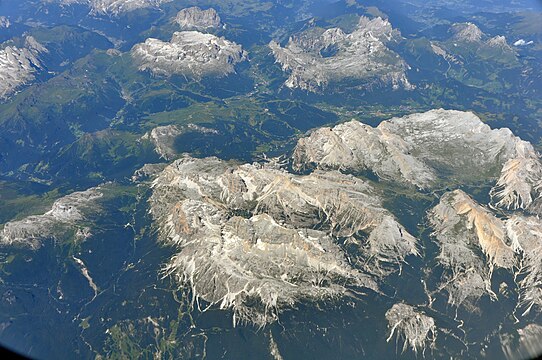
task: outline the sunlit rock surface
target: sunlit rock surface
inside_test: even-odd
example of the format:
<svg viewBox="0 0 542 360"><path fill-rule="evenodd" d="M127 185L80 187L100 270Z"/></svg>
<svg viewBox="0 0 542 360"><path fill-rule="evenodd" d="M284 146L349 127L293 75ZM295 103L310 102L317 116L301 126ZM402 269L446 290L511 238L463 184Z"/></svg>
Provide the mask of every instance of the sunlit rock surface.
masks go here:
<svg viewBox="0 0 542 360"><path fill-rule="evenodd" d="M383 122L375 128L357 121L351 121L332 128L320 128L305 138L300 139L293 153L293 167L299 170L312 167L337 169L356 172L368 170L373 172L381 178L413 185L426 189L445 184L465 184L498 180L493 195L498 206L515 209L528 207L534 199L540 196L542 167L539 155L530 144L514 136L508 128L492 129L472 113L439 109L392 119Z"/></svg>
<svg viewBox="0 0 542 360"><path fill-rule="evenodd" d="M146 181L154 177L162 172L167 165L163 163L159 163L157 164L146 164L134 172L131 178L132 182L139 182Z"/></svg>
<svg viewBox="0 0 542 360"><path fill-rule="evenodd" d="M57 236L72 232L73 235L82 237L82 241L90 233L90 229L84 227L85 213L98 210L97 200L103 196L102 190L99 187L80 192L75 192L61 198L54 202L51 209L42 215L33 215L19 220L6 223L0 233L0 246L17 246L35 249L39 248L45 240L50 239L55 240Z"/></svg>
<svg viewBox="0 0 542 360"><path fill-rule="evenodd" d="M175 161L153 182L153 194L150 200L152 212L162 231L164 241L178 247L179 251L167 266L167 272L177 278L180 283L190 285L195 297L224 308L233 308L237 321L246 321L261 325L274 321L282 310L304 299L317 300L347 295L353 289L360 287L378 289L374 278L353 267L337 243L337 238L352 236L361 232L367 234L365 248L368 257L374 257L382 261L397 264L410 255L418 255L416 240L381 206L379 198L371 187L361 180L335 172L318 172L305 176L296 176L274 166L250 164L238 166L213 158L199 159L186 158Z"/></svg>
<svg viewBox="0 0 542 360"><path fill-rule="evenodd" d="M540 217L542 217L542 197L540 196L536 198L527 209L527 210L530 214L537 215Z"/></svg>
<svg viewBox="0 0 542 360"><path fill-rule="evenodd" d="M483 61L494 61L506 67L516 63L517 59L517 54L513 47L509 44L505 36L501 35L490 37L482 32L475 23L457 23L452 25L450 29L451 35L447 40L440 42L435 41L431 42L431 48L435 54L442 57L450 63L463 67L470 61L472 61L472 55Z"/></svg>
<svg viewBox="0 0 542 360"><path fill-rule="evenodd" d="M514 250L506 243L507 237L504 223L492 214L491 211L481 206L461 190L456 190L442 196L439 204L430 211L429 218L431 225L434 230L433 234L439 244L440 250L438 261L446 269L442 281L442 288L446 290L449 295L449 303L458 306L462 305L471 309L479 298L485 294L494 295L491 290L490 279L493 267L500 267L511 270L515 264L515 257Z"/></svg>
<svg viewBox="0 0 542 360"><path fill-rule="evenodd" d="M89 6L91 13L105 15L117 15L139 9L148 8L159 8L160 5L164 3L170 2L173 0L42 0L46 3L57 3L63 5L81 4Z"/></svg>
<svg viewBox="0 0 542 360"><path fill-rule="evenodd" d="M297 35L291 37L285 47L281 47L277 42L272 41L269 45L273 52L276 61L289 76L285 84L288 88L298 88L310 91L318 91L332 83L337 83L345 80L357 82L361 87L369 89L383 85L390 85L394 88L412 88L405 75L408 66L397 54L388 48L386 44L399 36L398 31L394 30L389 22L380 18L369 19L365 17L361 17L356 29L351 33L346 33L339 28L324 29L318 28L311 28Z"/></svg>
<svg viewBox="0 0 542 360"><path fill-rule="evenodd" d="M479 29L478 26L473 23L467 22L469 23L457 23L452 26L451 30L453 34L451 41L473 43L482 46L486 46L490 48L498 48L505 52L514 52L513 48L508 43L505 37L501 35L499 35L490 38Z"/></svg>
<svg viewBox="0 0 542 360"><path fill-rule="evenodd" d="M153 38L149 38L143 43L135 45L131 52L134 59L138 64L140 70L147 70L156 75L170 76L179 75L198 80L208 76L221 77L235 72L235 65L246 60L247 56L240 45L217 36L196 31L174 32L171 42L166 42Z"/></svg>
<svg viewBox="0 0 542 360"><path fill-rule="evenodd" d="M32 37L28 36L25 41L24 47L20 48L12 45L4 45L4 48L0 43L0 99L8 97L11 95L23 85L32 82L35 78L37 72L43 70L43 66L40 55L48 51Z"/></svg>
<svg viewBox="0 0 542 360"><path fill-rule="evenodd" d="M204 10L198 7L191 7L180 10L175 19L175 21L178 23L182 30L196 30L200 31L216 29L221 26L221 20L218 14L215 9L211 8Z"/></svg>
<svg viewBox="0 0 542 360"><path fill-rule="evenodd" d="M429 221L434 230L433 235L440 247L439 262L445 269L441 288L448 292L450 303L457 306L462 305L474 310L476 301L486 293L496 300L496 295L491 289L491 277L495 268L502 268L513 275L518 289L518 315L525 316L532 311L539 312L542 308L542 264L540 260L542 255L542 222L539 218L526 216L518 212L507 218L498 217L498 213L482 206L461 190L456 190L442 196L439 204L429 212Z"/></svg>
<svg viewBox="0 0 542 360"><path fill-rule="evenodd" d="M426 348L435 340L437 330L434 319L417 310L412 306L402 303L394 304L386 313L386 318L390 332L388 342L395 336L403 341L403 351L409 348L415 352L421 351L423 353Z"/></svg>
<svg viewBox="0 0 542 360"><path fill-rule="evenodd" d="M520 215L515 215L506 221L507 234L511 240L511 246L520 256L518 273L525 275L518 280L519 292L519 302L523 309L523 314L527 314L533 309L539 313L542 309L542 220L537 217L528 217Z"/></svg>
<svg viewBox="0 0 542 360"><path fill-rule="evenodd" d="M207 134L218 134L217 130L207 128L193 124L189 124L185 126L171 125L156 127L142 137L143 140L149 140L154 144L156 152L163 158L167 160L173 159L177 154L174 143L176 138L186 132L197 132Z"/></svg>
<svg viewBox="0 0 542 360"><path fill-rule="evenodd" d="M9 28L11 26L11 22L10 21L7 17L3 16L0 16L0 28Z"/></svg>
<svg viewBox="0 0 542 360"><path fill-rule="evenodd" d="M493 189L492 194L495 199L497 206L509 209L516 209L520 208L524 209L530 207L534 200L540 198L542 191L542 163L539 154L536 153L533 147L530 143L523 141L516 142L516 155L505 162L495 188Z"/></svg>
<svg viewBox="0 0 542 360"><path fill-rule="evenodd" d="M483 32L474 24L469 22L467 23L458 23L453 25L451 29L453 33L453 39L457 41L478 42L482 41Z"/></svg>

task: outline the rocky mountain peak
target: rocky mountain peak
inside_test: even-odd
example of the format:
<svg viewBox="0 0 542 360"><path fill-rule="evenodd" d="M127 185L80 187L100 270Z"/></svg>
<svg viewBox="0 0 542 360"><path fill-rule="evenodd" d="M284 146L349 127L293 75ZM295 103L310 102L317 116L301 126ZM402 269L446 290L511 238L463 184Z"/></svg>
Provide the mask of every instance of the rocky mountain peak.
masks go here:
<svg viewBox="0 0 542 360"><path fill-rule="evenodd" d="M0 49L0 99L9 97L23 85L35 80L35 73L44 68L40 56L48 50L33 38L29 36L25 40L24 47L19 47L12 45L7 45L2 49Z"/></svg>
<svg viewBox="0 0 542 360"><path fill-rule="evenodd" d="M221 20L218 14L215 9L211 8L204 10L198 7L189 7L191 8L186 8L179 11L175 19L175 20L180 26L182 30L197 30L201 31L213 29L218 29L221 25Z"/></svg>
<svg viewBox="0 0 542 360"><path fill-rule="evenodd" d="M502 49L506 51L514 51L513 49L507 41L505 36L499 35L496 36L491 38L487 41L488 45L492 47L497 47Z"/></svg>
<svg viewBox="0 0 542 360"><path fill-rule="evenodd" d="M383 179L401 182L428 189L447 181L453 173L454 184L476 183L477 181L498 180L492 194L498 206L509 208L526 208L540 195L542 187L542 163L539 155L530 144L514 136L509 129L492 129L472 113L439 109L384 121L375 128L356 121L347 122L332 128L324 128L314 131L310 136L300 139L293 153L293 167L300 170L310 164L320 168L331 168L355 171L371 170ZM445 168L449 177L443 178L438 176ZM467 149L477 148L475 155L470 155Z"/></svg>
<svg viewBox="0 0 542 360"><path fill-rule="evenodd" d="M139 70L147 70L157 75L170 76L176 74L199 80L204 77L209 76L221 77L235 72L235 65L247 59L247 55L241 46L224 38L210 34L206 34L196 31L174 32L172 39L168 43L151 37L144 42L136 45L131 50L132 57L139 63Z"/></svg>
<svg viewBox="0 0 542 360"><path fill-rule="evenodd" d="M316 92L331 84L336 84L346 79L355 80L368 89L377 86L390 85L394 88L403 87L408 89L412 88L406 77L407 64L395 53L387 47L386 43L398 34L387 20L379 18L370 19L362 16L355 30L347 35L341 28L322 29L318 28L311 28L291 37L287 45L283 48L273 40L269 45L273 52L276 62L282 66L282 70L290 74L284 86Z"/></svg>
<svg viewBox="0 0 542 360"><path fill-rule="evenodd" d="M150 200L152 213L161 230L163 242L179 248L166 269L181 283L191 285L196 297L224 308L233 308L237 321L254 323L261 326L276 320L279 313L302 299L324 299L330 296L344 296L349 286L377 289L376 278L385 278L388 272L401 267L407 256L419 256L417 240L381 205L381 200L372 187L361 180L335 171L314 173L305 176L292 174L282 169L255 164L236 165L214 158L196 159L187 157L170 164L153 182L153 194ZM366 272L354 269L346 259L345 254L336 243L337 237L351 237L361 232L368 234L363 246L367 259L374 267ZM258 301L262 306L249 305L250 299ZM315 282L310 279L322 276L327 280Z"/></svg>
<svg viewBox="0 0 542 360"><path fill-rule="evenodd" d="M458 41L475 42L480 42L482 39L483 33L478 26L470 22L465 23L457 23L452 26L452 31L454 34L454 39Z"/></svg>
<svg viewBox="0 0 542 360"><path fill-rule="evenodd" d="M145 8L159 8L160 5L164 3L170 2L173 0L41 0L46 3L57 3L63 5L81 4L88 6L93 14L108 15L113 15L115 16L135 10Z"/></svg>

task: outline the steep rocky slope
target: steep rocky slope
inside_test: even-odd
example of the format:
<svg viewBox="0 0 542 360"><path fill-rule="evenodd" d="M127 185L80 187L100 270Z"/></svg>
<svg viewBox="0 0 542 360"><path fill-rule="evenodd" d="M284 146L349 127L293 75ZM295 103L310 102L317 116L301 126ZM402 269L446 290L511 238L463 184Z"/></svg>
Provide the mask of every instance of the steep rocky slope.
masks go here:
<svg viewBox="0 0 542 360"><path fill-rule="evenodd" d="M132 56L139 65L139 70L147 70L156 75L170 76L179 75L198 80L207 76L213 76L220 77L235 72L235 65L246 60L247 55L240 45L225 39L216 36L195 31L174 32L171 42L165 42L151 37L143 43L135 45L132 50Z"/></svg>
<svg viewBox="0 0 542 360"><path fill-rule="evenodd" d="M19 220L6 223L0 233L0 246L7 246L30 247L28 248L36 249L43 245L43 242L47 240L54 240L65 235L67 233L72 233L83 240L90 233L91 229L82 225L85 223L85 214L98 210L97 200L103 196L101 189L98 187L80 192L75 192L57 200L49 211L41 215L34 215Z"/></svg>
<svg viewBox="0 0 542 360"><path fill-rule="evenodd" d="M542 180L542 162L532 145L514 136L509 129L492 129L472 113L455 111L449 111L440 109L393 119L382 122L377 128L354 121L341 124L333 128L321 128L299 141L293 153L293 167L299 170L312 167L340 169L353 172L368 170L373 172L383 179L410 184L425 189L434 188L445 184L453 186L498 180L492 194L498 206L514 209L519 208L527 208L540 194Z"/></svg>
<svg viewBox="0 0 542 360"><path fill-rule="evenodd" d="M162 231L164 241L178 247L178 253L167 266L167 272L175 276L181 284L190 284L195 296L223 308L233 308L237 320L252 322L261 325L276 320L278 313L304 299L320 300L331 297L344 296L358 287L377 289L377 284L369 273L353 268L337 242L338 237L347 237L364 232L367 259L375 258L373 272L380 274L377 269L380 262L398 266L410 255L418 255L417 242L381 205L379 199L370 186L358 179L335 172L316 172L307 176L296 176L273 166L251 165L233 165L214 158L199 159L185 158L176 161L165 169L154 182L151 203L152 212Z"/></svg>
<svg viewBox="0 0 542 360"><path fill-rule="evenodd" d="M56 3L63 5L81 4L86 5L90 8L92 13L106 15L117 15L139 9L146 8L157 8L164 3L170 2L173 0L43 0L43 2Z"/></svg>
<svg viewBox="0 0 542 360"><path fill-rule="evenodd" d="M20 47L9 45L0 46L0 99L9 97L11 95L23 85L33 81L37 72L44 69L39 55L47 53L47 49L40 44L33 37L29 36L25 39L24 47Z"/></svg>
<svg viewBox="0 0 542 360"><path fill-rule="evenodd" d="M154 145L156 153L166 160L172 160L177 153L175 149L175 139L182 134L188 131L197 132L204 134L218 134L218 130L207 128L193 124L189 124L185 126L171 125L157 127L146 133L141 139L150 141Z"/></svg>
<svg viewBox="0 0 542 360"><path fill-rule="evenodd" d="M216 29L221 26L221 20L218 14L215 9L211 8L204 10L198 7L191 7L180 10L175 19L175 22L178 23L182 30L195 30L202 31Z"/></svg>
<svg viewBox="0 0 542 360"><path fill-rule="evenodd" d="M387 47L387 43L400 36L397 30L394 30L389 22L380 18L369 19L365 17L361 17L355 30L349 34L338 28L323 29L319 28L311 28L297 35L291 37L285 48L273 41L269 45L272 50L276 60L289 75L285 85L290 88L298 88L310 91L317 91L331 84L347 80L351 83L355 82L363 88L370 88L382 85L390 85L394 88L402 87L412 88L405 75L408 66L398 55Z"/></svg>

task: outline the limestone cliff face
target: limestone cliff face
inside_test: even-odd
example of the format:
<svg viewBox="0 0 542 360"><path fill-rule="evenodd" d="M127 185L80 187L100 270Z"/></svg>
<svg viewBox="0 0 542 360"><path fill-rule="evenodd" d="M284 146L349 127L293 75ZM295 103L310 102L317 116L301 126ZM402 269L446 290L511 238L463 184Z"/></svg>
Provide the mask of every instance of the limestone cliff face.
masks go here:
<svg viewBox="0 0 542 360"><path fill-rule="evenodd" d="M196 31L174 32L171 42L165 42L151 37L143 43L135 45L131 52L134 59L138 64L141 71L147 70L156 75L168 76L179 75L198 80L208 76L221 77L235 72L235 65L246 60L247 55L240 45L211 34L206 34Z"/></svg>
<svg viewBox="0 0 542 360"><path fill-rule="evenodd" d="M103 15L112 15L116 16L139 9L148 8L159 8L160 5L164 3L170 2L173 0L41 0L46 3L57 3L63 5L81 4L89 7L92 13Z"/></svg>
<svg viewBox="0 0 542 360"><path fill-rule="evenodd" d="M474 311L477 300L484 295L494 295L491 290L490 279L494 267L500 267L511 270L515 264L515 254L512 248L506 243L507 237L504 223L492 214L490 210L480 205L462 191L458 190L444 194L441 198L439 204L429 212L429 220L434 231L433 235L441 249L437 260L446 270L443 275L442 282L442 288L447 291L450 303L457 306L465 306Z"/></svg>
<svg viewBox="0 0 542 360"><path fill-rule="evenodd" d="M27 84L33 81L37 72L43 70L43 66L40 55L47 53L47 49L40 44L32 37L28 36L25 41L24 47L19 47L8 45L0 49L0 99L7 98L19 89L22 85Z"/></svg>
<svg viewBox="0 0 542 360"><path fill-rule="evenodd" d="M285 84L288 88L296 88L316 92L331 84L346 80L358 82L359 86L369 89L383 85L390 85L394 88L412 88L405 75L408 65L396 54L385 45L400 35L394 30L389 22L380 18L370 19L361 16L357 27L353 32L348 34L337 28L326 29L312 28L290 38L288 44L284 47L273 41L269 45L273 52L276 61L289 76Z"/></svg>
<svg viewBox="0 0 542 360"><path fill-rule="evenodd" d="M520 256L519 271L527 275L519 281L518 285L520 289L519 299L520 303L524 307L526 314L534 308L538 312L542 311L542 264L541 260L542 252L542 220L538 217L532 217L520 215L514 215L506 221L507 234L511 240L511 246Z"/></svg>
<svg viewBox="0 0 542 360"><path fill-rule="evenodd" d="M177 154L174 144L176 138L181 135L187 132L196 132L208 134L218 134L217 130L204 127L193 124L188 124L185 126L170 125L157 127L146 133L141 139L144 140L149 140L154 146L157 153L165 160L172 160Z"/></svg>
<svg viewBox="0 0 542 360"><path fill-rule="evenodd" d="M312 167L338 169L357 172L369 169L383 179L412 185L424 189L430 189L443 184L455 186L479 182L498 181L491 195L499 207L514 209L529 207L534 200L540 196L542 184L542 163L539 155L530 144L514 136L509 129L492 129L472 113L439 109L393 119L383 122L375 128L357 121L353 121L338 125L333 128L322 128L315 131L307 137L300 139L293 153L293 167L298 170Z"/></svg>
<svg viewBox="0 0 542 360"><path fill-rule="evenodd" d="M383 205L383 189L400 183L415 185L421 189L405 188L413 192L429 190L440 199L427 212L428 227L432 230L430 238L438 250L423 261L439 270L422 265L429 277L422 280L430 309L436 297L446 297L451 306L477 312L480 298L500 299L491 286L495 268L517 277L519 267L523 277L518 282L518 308L539 310L541 302L539 252L542 241L542 225L537 217L525 215L524 206L530 211L540 198L538 169L541 161L532 146L516 137L507 129L493 130L473 114L455 111L434 110L387 121L375 128L354 121L331 128L320 128L299 142L291 158L293 170L310 170L308 175L293 174L277 163L237 165L214 158L197 159L186 157L175 161L157 175L152 185L151 212L161 232L161 239L179 250L167 265L167 271L182 284L189 284L197 297L223 308L233 308L237 320L252 322L261 325L274 321L282 310L304 299L315 300L345 295L359 287L380 291L393 271L399 272L409 257L423 257L419 243ZM387 314L392 334L398 334L413 351L423 350L436 336L433 320L409 305L397 304ZM481 205L464 191L457 190L440 193L441 186L455 187L480 182L495 181L493 207ZM380 182L377 189L368 182L343 171L358 173L368 169L387 181ZM340 247L341 243L357 246L356 255Z"/></svg>
<svg viewBox="0 0 542 360"><path fill-rule="evenodd" d="M452 41L469 43L480 46L490 48L499 49L505 52L514 53L514 49L509 45L505 37L501 35L498 35L494 37L490 37L483 33L478 26L473 23L468 22L466 23L457 23L452 25L451 29L452 35L451 39Z"/></svg>
<svg viewBox="0 0 542 360"><path fill-rule="evenodd" d="M519 300L518 305L527 314L533 307L538 311L542 310L542 266L540 260L542 253L542 222L539 218L526 216L519 211L507 217L499 217L497 213L479 204L461 190L445 193L441 198L439 204L430 211L428 217L434 231L433 235L440 247L439 262L448 271L443 274L443 287L449 293L449 302L455 305L464 305L472 308L481 296L486 295L497 298L491 289L491 279L494 268L503 268L519 279L517 283Z"/></svg>
<svg viewBox="0 0 542 360"><path fill-rule="evenodd" d="M180 10L175 19L175 22L178 23L182 30L194 30L203 31L207 30L218 29L221 25L221 20L218 14L215 9L211 8L204 10L198 7L191 7Z"/></svg>
<svg viewBox="0 0 542 360"><path fill-rule="evenodd" d="M143 226L156 226L159 243L173 248L173 256L165 260L164 274L171 276L179 287L190 289L194 300L216 308L232 310L235 323L248 323L264 326L277 320L282 311L294 309L298 303L321 304L331 301L373 296L388 309L379 320L388 320L388 341L397 340L406 351L423 352L467 322L463 314L486 321L488 303L513 307L512 314L520 321L515 329L496 330L506 354L528 353L540 329L532 326L542 312L542 222L540 218L540 158L531 145L517 138L508 129L492 130L473 114L455 111L434 110L387 121L375 128L353 121L330 128L321 128L300 140L291 158L291 169L282 160L270 159L264 163L240 164L213 158L198 159L185 156L169 163L147 165L135 172L133 180L138 188L152 191L147 203L152 223ZM104 211L108 192L104 185L58 199L48 212L5 224L0 233L0 246L37 249L49 240L56 242L66 237L77 243L91 236L93 230L92 215ZM176 157L171 140L185 131L215 131L194 125L170 126L152 129L143 138L154 143L157 151L170 160ZM78 266L96 295L99 290L81 259L74 257L70 261ZM407 230L395 202L400 203L408 197L410 222ZM362 170L373 171L381 179L365 178ZM404 280L413 294L405 295ZM482 182L482 187L465 186ZM481 204L479 198L491 204Z"/></svg>
<svg viewBox="0 0 542 360"><path fill-rule="evenodd" d="M457 23L452 26L451 30L453 33L453 39L457 41L478 42L482 41L483 33L474 23L466 22L468 23Z"/></svg>
<svg viewBox="0 0 542 360"><path fill-rule="evenodd" d="M294 175L278 168L260 165L235 165L213 158L199 159L185 158L176 161L165 169L154 181L151 209L166 242L179 247L179 252L168 264L168 271L182 283L189 283L196 296L225 308L233 308L238 320L254 322L261 325L275 320L281 310L303 299L319 299L345 295L349 288L363 287L377 289L377 284L371 272L353 268L337 242L339 237L346 237L365 232L367 258L375 258L398 265L409 255L418 255L417 242L380 203L380 199L371 187L361 180L335 172L318 172L305 176ZM258 306L249 306L250 299L257 301Z"/></svg>
<svg viewBox="0 0 542 360"><path fill-rule="evenodd" d="M361 173L367 170L376 174L387 186L396 187L398 183L415 186L418 190L438 197L438 203L427 211L428 224L432 232L431 238L438 247L438 253L424 261L438 264L438 271L427 270L439 279L429 277L429 282L438 284L433 288L425 288L430 307L436 297L447 296L449 304L475 312L480 311L478 303L483 296L498 301L502 295L495 292L493 274L496 269L509 274L516 280L518 303L523 315L533 312L538 313L542 308L540 252L542 244L542 223L539 218L541 203L542 165L540 157L531 144L515 137L509 129L492 129L473 114L459 111L434 110L421 114L415 114L382 122L379 126L373 127L354 121L338 125L333 128L320 128L299 141L292 155L292 166L295 171L325 171L338 170L342 172ZM463 190L440 192L445 188L456 189L471 184L483 184L492 203L488 206L480 204Z"/></svg>
<svg viewBox="0 0 542 360"><path fill-rule="evenodd" d="M36 249L42 246L45 240L55 239L64 234L73 232L74 235L83 239L90 234L91 229L83 226L85 219L85 214L100 210L97 202L103 195L100 187L96 187L80 192L75 192L55 201L51 209L42 215L36 215L27 217L20 220L6 223L0 233L0 246L15 246Z"/></svg>
<svg viewBox="0 0 542 360"><path fill-rule="evenodd" d="M489 62L496 62L501 67L513 64L518 65L517 53L513 47L509 44L505 36L499 35L491 37L483 33L477 25L472 22L453 24L450 28L451 35L447 40L439 42L435 41L431 41L431 48L435 54L442 57L447 60L450 66L455 65L463 66L470 61L475 58Z"/></svg>
<svg viewBox="0 0 542 360"><path fill-rule="evenodd" d="M437 328L433 318L418 310L414 307L404 303L399 303L392 306L385 314L391 332L387 340L389 342L394 335L403 340L403 351L409 348L415 352L422 351L435 339Z"/></svg>

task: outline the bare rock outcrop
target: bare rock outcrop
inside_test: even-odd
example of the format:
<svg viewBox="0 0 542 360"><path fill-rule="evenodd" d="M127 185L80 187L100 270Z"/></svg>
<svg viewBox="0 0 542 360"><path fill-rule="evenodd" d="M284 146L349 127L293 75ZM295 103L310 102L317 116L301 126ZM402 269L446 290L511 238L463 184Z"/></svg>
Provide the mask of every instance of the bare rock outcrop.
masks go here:
<svg viewBox="0 0 542 360"><path fill-rule="evenodd" d="M527 359L539 357L542 350L542 345L540 341L542 337L542 325L531 323L517 330L513 333L502 334L500 338L502 348L506 358L510 360L517 359Z"/></svg>
<svg viewBox="0 0 542 360"><path fill-rule="evenodd" d="M306 176L296 176L276 167L256 164L235 165L213 158L199 159L186 158L175 161L153 182L153 194L150 200L152 212L162 232L164 241L178 247L179 251L167 266L167 272L191 287L195 297L224 308L233 308L237 321L247 321L261 325L274 321L282 310L303 299L316 300L344 296L357 287L377 289L374 274L352 267L345 254L337 244L337 239L364 233L366 258L375 258L398 265L409 255L418 255L417 242L380 203L380 199L369 185L358 179L335 171L314 173Z"/></svg>
<svg viewBox="0 0 542 360"><path fill-rule="evenodd" d="M437 258L438 262L446 269L442 281L441 289L447 291L449 303L456 306L464 306L471 309L481 296L486 295L495 296L491 290L491 276L494 266L512 270L516 262L514 249L507 244L507 235L504 222L492 214L490 210L478 204L474 200L461 190L445 193L441 198L439 204L432 209L429 214L429 221L434 230L433 234L440 248L440 253Z"/></svg>
<svg viewBox="0 0 542 360"><path fill-rule="evenodd" d="M412 306L404 303L399 303L392 306L386 313L386 318L390 332L388 339L389 342L394 335L403 340L403 351L409 348L415 352L424 351L435 339L437 329L433 318L416 309Z"/></svg>
<svg viewBox="0 0 542 360"><path fill-rule="evenodd" d="M437 259L445 270L440 289L448 291L449 303L473 308L477 300L485 294L497 299L491 288L491 279L494 268L501 268L513 274L518 290L518 309L521 309L521 315L526 315L534 308L538 313L542 308L542 264L540 260L542 253L542 221L537 217L525 215L518 211L507 217L498 216L497 213L486 207L482 206L461 190L457 190L443 195L439 204L430 211L428 216L431 226L434 230L433 235L441 249Z"/></svg>
<svg viewBox="0 0 542 360"><path fill-rule="evenodd" d="M187 124L186 126L178 125L169 125L157 127L146 133L141 139L150 141L155 145L155 150L160 156L166 160L172 160L177 154L174 145L175 139L179 136L187 132L197 132L207 134L219 134L217 130L204 127L194 124Z"/></svg>
<svg viewBox="0 0 542 360"><path fill-rule="evenodd" d="M100 187L96 187L80 192L75 192L65 196L55 201L50 210L41 215L37 215L29 216L20 220L9 222L5 224L0 232L0 246L15 246L36 249L42 246L44 240L51 239L55 240L64 234L73 233L73 235L85 237L89 234L89 230L84 226L85 214L89 212L96 211L98 208L97 200L101 198L103 194Z"/></svg>
<svg viewBox="0 0 542 360"><path fill-rule="evenodd" d="M186 8L179 11L174 21L180 26L182 30L194 30L203 31L207 30L218 29L221 25L221 20L218 14L215 9L211 8L204 10L198 7L189 7L191 8Z"/></svg>
<svg viewBox="0 0 542 360"><path fill-rule="evenodd" d="M312 28L290 38L288 44L284 47L273 41L269 45L275 57L276 61L289 76L285 84L288 88L298 88L314 92L318 91L333 83L339 83L344 80L355 81L362 87L367 89L382 85L390 85L394 88L412 88L405 75L408 65L394 52L385 45L400 35L394 30L389 22L380 18L369 19L361 16L357 27L353 32L348 34L339 28L324 29L318 28Z"/></svg>
<svg viewBox="0 0 542 360"><path fill-rule="evenodd" d="M61 5L68 5L79 4L88 6L93 14L118 16L118 15L139 9L150 8L159 8L161 4L173 1L171 0L41 0L46 3L57 3Z"/></svg>
<svg viewBox="0 0 542 360"><path fill-rule="evenodd" d="M10 22L9 18L8 18L4 16L0 16L0 28L9 28L11 26L11 22Z"/></svg>
<svg viewBox="0 0 542 360"><path fill-rule="evenodd" d="M174 32L172 39L168 42L152 38L148 38L145 42L135 45L131 51L133 57L141 71L147 70L156 75L168 76L179 75L198 80L208 76L221 77L235 72L235 65L246 60L247 55L240 45L220 37L210 34L206 34L196 31Z"/></svg>
<svg viewBox="0 0 542 360"><path fill-rule="evenodd" d="M450 29L452 36L446 40L441 42L431 41L431 48L435 54L442 57L450 63L450 65L455 64L462 66L469 61L468 58L472 56L479 56L486 61L489 59L498 63L505 62L513 63L513 60L517 58L517 53L514 49L508 42L505 36L501 35L490 37L482 32L476 24L468 22L466 23L457 23L452 25Z"/></svg>
<svg viewBox="0 0 542 360"><path fill-rule="evenodd" d="M40 44L32 37L28 36L25 40L24 48L11 45L5 45L2 49L0 45L0 99L9 97L23 85L27 84L35 80L36 73L44 69L40 56L42 54L47 53L47 49Z"/></svg>
<svg viewBox="0 0 542 360"><path fill-rule="evenodd" d="M540 157L531 144L515 137L508 128L492 129L472 113L439 109L388 120L375 127L352 121L329 128L320 128L305 138L299 140L292 157L294 169L299 170L313 167L358 172L368 170L377 174L380 178L412 185L424 189L430 189L443 184L455 186L497 180L492 195L497 206L511 209L528 208L534 200L540 197L542 185L542 163Z"/></svg>
<svg viewBox="0 0 542 360"><path fill-rule="evenodd" d="M505 37L501 35L498 35L494 37L490 37L483 33L478 26L470 22L465 23L457 23L452 25L451 30L452 34L451 41L471 43L481 46L485 46L491 48L500 49L506 52L514 52L514 50L508 43Z"/></svg>

